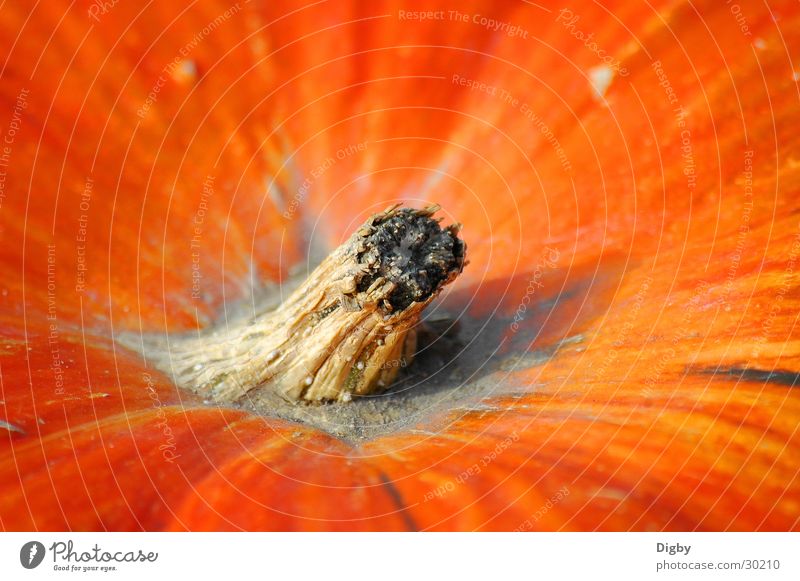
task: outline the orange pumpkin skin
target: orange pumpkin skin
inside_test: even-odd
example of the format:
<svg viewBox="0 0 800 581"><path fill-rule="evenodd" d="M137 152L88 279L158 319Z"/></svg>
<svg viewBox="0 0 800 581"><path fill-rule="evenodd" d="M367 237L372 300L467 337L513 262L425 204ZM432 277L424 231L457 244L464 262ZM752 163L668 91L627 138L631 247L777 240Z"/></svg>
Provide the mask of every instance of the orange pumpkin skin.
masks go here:
<svg viewBox="0 0 800 581"><path fill-rule="evenodd" d="M102 13L86 1L74 5L4 6L0 20L2 125L8 144L0 209L0 419L18 430L0 429L0 524L4 530L406 530L796 530L800 519L798 279L800 248L797 52L800 41L800 13L795 2L739 2L744 22L724 2L606 4L574 2L569 19L556 8L520 3L426 3L426 11L444 11L445 20L414 21L401 16L402 3L209 2L143 8L123 1ZM434 200L464 226L471 264L443 302L476 317L513 317L525 299L535 305L521 323L540 359L488 377L498 385L490 398L421 420L418 425L353 446L308 426L205 405L110 339L121 331L180 332L210 323L228 303L245 297L251 285L280 280L310 252L305 229L314 227L315 243L334 248L367 216L398 199L417 206ZM599 97L591 83L604 76L600 56L578 33L589 34L619 70ZM526 298L533 269L546 249L558 249L558 259ZM521 27L517 36L488 30L479 17ZM454 75L498 88L495 94L462 86ZM314 185L294 208L291 202L310 174ZM196 259L202 272L199 299L192 296ZM468 15L468 22L450 18L450 9Z"/></svg>

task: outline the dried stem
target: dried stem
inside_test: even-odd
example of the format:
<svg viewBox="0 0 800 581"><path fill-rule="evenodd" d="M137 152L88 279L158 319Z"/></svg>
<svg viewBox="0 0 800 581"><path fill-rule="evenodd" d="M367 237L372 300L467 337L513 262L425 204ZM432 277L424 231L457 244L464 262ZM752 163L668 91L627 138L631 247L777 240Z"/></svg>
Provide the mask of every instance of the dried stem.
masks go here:
<svg viewBox="0 0 800 581"><path fill-rule="evenodd" d="M459 224L443 228L431 216L439 209L437 205L418 210L394 206L370 218L347 242L335 250L278 309L261 314L241 326L207 331L191 338L171 338L168 350L161 348L147 354L161 368L174 376L176 383L217 402L236 402L253 389L271 389L289 401L350 401L352 397L384 390L412 357L416 344L415 328L423 310L445 285L457 277L465 265L465 244L458 238Z"/></svg>

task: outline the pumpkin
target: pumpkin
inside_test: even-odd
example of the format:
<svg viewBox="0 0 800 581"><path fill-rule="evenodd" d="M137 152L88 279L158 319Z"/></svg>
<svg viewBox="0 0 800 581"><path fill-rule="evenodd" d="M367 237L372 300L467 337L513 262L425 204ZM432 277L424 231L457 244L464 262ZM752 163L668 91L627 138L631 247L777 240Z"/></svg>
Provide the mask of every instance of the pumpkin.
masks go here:
<svg viewBox="0 0 800 581"><path fill-rule="evenodd" d="M402 2L211 2L150 4L80 1L2 7L0 250L0 524L9 530L792 530L800 523L798 278L800 249L798 103L800 12L794 2L637 2L621 5L574 1L569 9L531 3L427 2L424 11ZM462 223L470 264L422 315L428 326L442 326L388 394L346 403L292 406L291 412L271 413L269 404L219 404L185 389L119 337L174 337L210 327L251 308L266 290L284 293L372 215L395 203L417 208L438 202L446 221Z"/></svg>

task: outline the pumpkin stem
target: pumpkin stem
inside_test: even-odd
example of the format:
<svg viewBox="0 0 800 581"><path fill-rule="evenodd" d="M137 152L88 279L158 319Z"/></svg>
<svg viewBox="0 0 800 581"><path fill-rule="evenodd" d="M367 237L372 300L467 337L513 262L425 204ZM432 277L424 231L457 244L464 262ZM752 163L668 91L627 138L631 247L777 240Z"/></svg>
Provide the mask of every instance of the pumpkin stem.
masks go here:
<svg viewBox="0 0 800 581"><path fill-rule="evenodd" d="M353 396L380 392L394 380L400 368L406 366L416 349L416 326L423 310L444 286L459 276L465 264L466 245L458 236L458 223L441 229L439 221L431 217L440 207L435 205L422 209L391 207L367 220L350 239L324 260L292 295L276 310L262 314L240 326L206 331L188 338L170 339L169 350L159 348L148 354L158 367L173 376L177 384L216 402L235 402L253 389L270 389L290 401L350 401Z"/></svg>

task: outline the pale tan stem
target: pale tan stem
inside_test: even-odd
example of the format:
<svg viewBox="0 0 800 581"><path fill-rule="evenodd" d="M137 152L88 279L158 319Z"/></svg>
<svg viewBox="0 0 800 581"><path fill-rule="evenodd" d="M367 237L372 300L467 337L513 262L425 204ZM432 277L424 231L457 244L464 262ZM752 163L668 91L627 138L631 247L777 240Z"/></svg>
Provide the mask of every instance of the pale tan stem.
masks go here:
<svg viewBox="0 0 800 581"><path fill-rule="evenodd" d="M465 263L465 246L457 236L460 226L456 224L442 230L430 216L439 208L435 205L421 210L399 209L395 206L371 218L346 242L325 259L299 288L278 308L237 326L203 332L199 336L170 338L169 349L160 349L148 354L160 368L172 375L178 385L192 390L215 402L236 402L253 389L270 389L291 401L350 401L352 397L381 391L390 385L400 369L409 363L416 346L416 326L424 309L442 289L460 273ZM438 277L431 283L426 270L416 266L431 264ZM430 247L434 250L426 257L418 257ZM407 306L409 293L417 293Z"/></svg>

